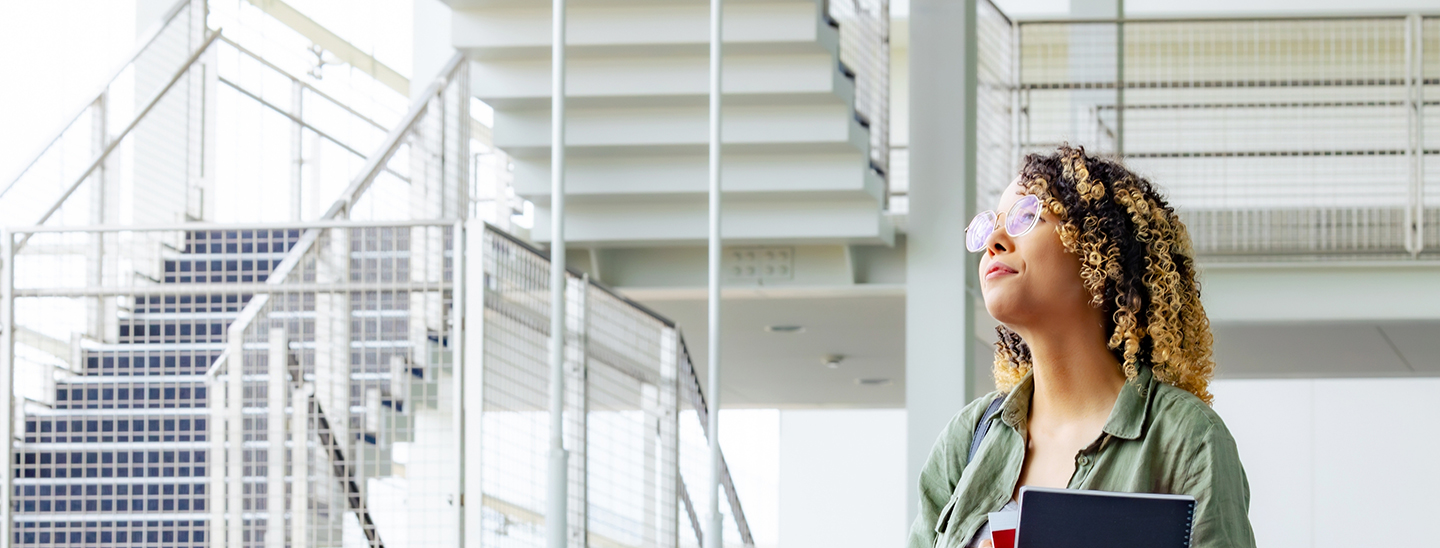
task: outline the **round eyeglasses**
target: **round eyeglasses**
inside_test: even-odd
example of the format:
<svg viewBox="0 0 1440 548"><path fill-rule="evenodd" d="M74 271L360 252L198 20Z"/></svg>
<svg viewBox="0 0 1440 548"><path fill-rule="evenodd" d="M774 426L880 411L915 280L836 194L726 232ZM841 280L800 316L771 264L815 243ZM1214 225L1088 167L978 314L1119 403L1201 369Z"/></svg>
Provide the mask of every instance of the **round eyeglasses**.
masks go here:
<svg viewBox="0 0 1440 548"><path fill-rule="evenodd" d="M1025 195L1013 205L1005 215L1005 230L1012 237L1019 237L1031 231L1040 219L1041 200L1036 195ZM985 248L987 240L996 228L998 220L997 214L992 209L977 214L966 229L966 239L967 249L971 252L978 252Z"/></svg>

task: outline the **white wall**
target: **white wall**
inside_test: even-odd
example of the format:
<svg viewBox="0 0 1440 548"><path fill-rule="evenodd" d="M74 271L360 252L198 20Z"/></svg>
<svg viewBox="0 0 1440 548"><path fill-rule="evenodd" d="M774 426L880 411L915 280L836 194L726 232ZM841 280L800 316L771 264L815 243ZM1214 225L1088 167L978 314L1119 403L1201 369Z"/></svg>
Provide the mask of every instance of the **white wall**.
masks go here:
<svg viewBox="0 0 1440 548"><path fill-rule="evenodd" d="M780 415L779 490L779 544L781 548L871 548L902 545L905 538L905 492L909 479L905 477L906 413L902 408L876 410L781 410Z"/></svg>
<svg viewBox="0 0 1440 548"><path fill-rule="evenodd" d="M1440 407L1440 378L1387 379L1343 379L1221 380L1212 385L1217 409L1236 438L1251 489L1251 520L1258 546L1269 548L1337 548L1353 546L1435 546L1434 518L1440 511ZM780 411L779 532L780 548L899 546L910 525L904 522L905 486L914 480L904 476L904 410L784 410Z"/></svg>
<svg viewBox="0 0 1440 548"><path fill-rule="evenodd" d="M1434 516L1440 513L1440 467L1434 466L1440 456L1440 379L1233 380L1215 383L1216 407L1235 436L1251 487L1251 520L1260 547L1418 546L1435 545Z"/></svg>

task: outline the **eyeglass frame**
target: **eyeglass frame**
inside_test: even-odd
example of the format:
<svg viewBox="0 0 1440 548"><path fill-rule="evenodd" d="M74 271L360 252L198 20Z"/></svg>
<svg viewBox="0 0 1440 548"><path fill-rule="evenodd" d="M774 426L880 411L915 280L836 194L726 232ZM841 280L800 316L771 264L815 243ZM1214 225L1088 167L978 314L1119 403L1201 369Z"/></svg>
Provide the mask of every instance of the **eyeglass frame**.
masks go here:
<svg viewBox="0 0 1440 548"><path fill-rule="evenodd" d="M1000 225L1000 216L993 210L986 210L977 214L965 229L967 250L971 252L979 252L987 248L985 244ZM1029 194L1024 196L1014 204L1005 214L1007 219L1013 219L1015 213L1020 210L1021 206L1033 207L1035 214L1027 226L1017 232L1012 232L1010 226L1006 223L1005 230L1010 237L1017 238L1028 234L1037 225L1042 213L1042 203L1038 196ZM971 248L972 231L983 218L990 222L990 229L980 241L980 246Z"/></svg>

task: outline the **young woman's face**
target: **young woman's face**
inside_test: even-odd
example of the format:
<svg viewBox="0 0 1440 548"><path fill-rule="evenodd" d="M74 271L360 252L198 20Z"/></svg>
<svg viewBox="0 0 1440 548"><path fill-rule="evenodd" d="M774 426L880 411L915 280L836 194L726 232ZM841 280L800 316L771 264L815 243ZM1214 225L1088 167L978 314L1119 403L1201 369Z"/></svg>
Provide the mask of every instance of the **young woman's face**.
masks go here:
<svg viewBox="0 0 1440 548"><path fill-rule="evenodd" d="M994 210L999 218L995 228L986 241L979 263L980 286L987 310L996 319L1009 327L1020 330L1040 322L1078 320L1089 308L1090 295L1084 287L1079 274L1080 262L1077 256L1065 250L1058 233L1059 219L1042 207L1038 221L1029 232L1012 238L1005 228L1012 206L1026 196L1018 178L1006 188Z"/></svg>

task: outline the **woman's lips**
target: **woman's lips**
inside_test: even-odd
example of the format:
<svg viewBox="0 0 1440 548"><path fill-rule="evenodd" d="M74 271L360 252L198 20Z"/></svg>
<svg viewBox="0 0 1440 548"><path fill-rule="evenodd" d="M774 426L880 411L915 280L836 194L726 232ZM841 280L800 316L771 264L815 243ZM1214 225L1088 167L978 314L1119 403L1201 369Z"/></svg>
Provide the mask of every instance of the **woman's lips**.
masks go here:
<svg viewBox="0 0 1440 548"><path fill-rule="evenodd" d="M994 261L986 271L983 278L986 280L1005 275L1018 273L1016 270L998 261Z"/></svg>

